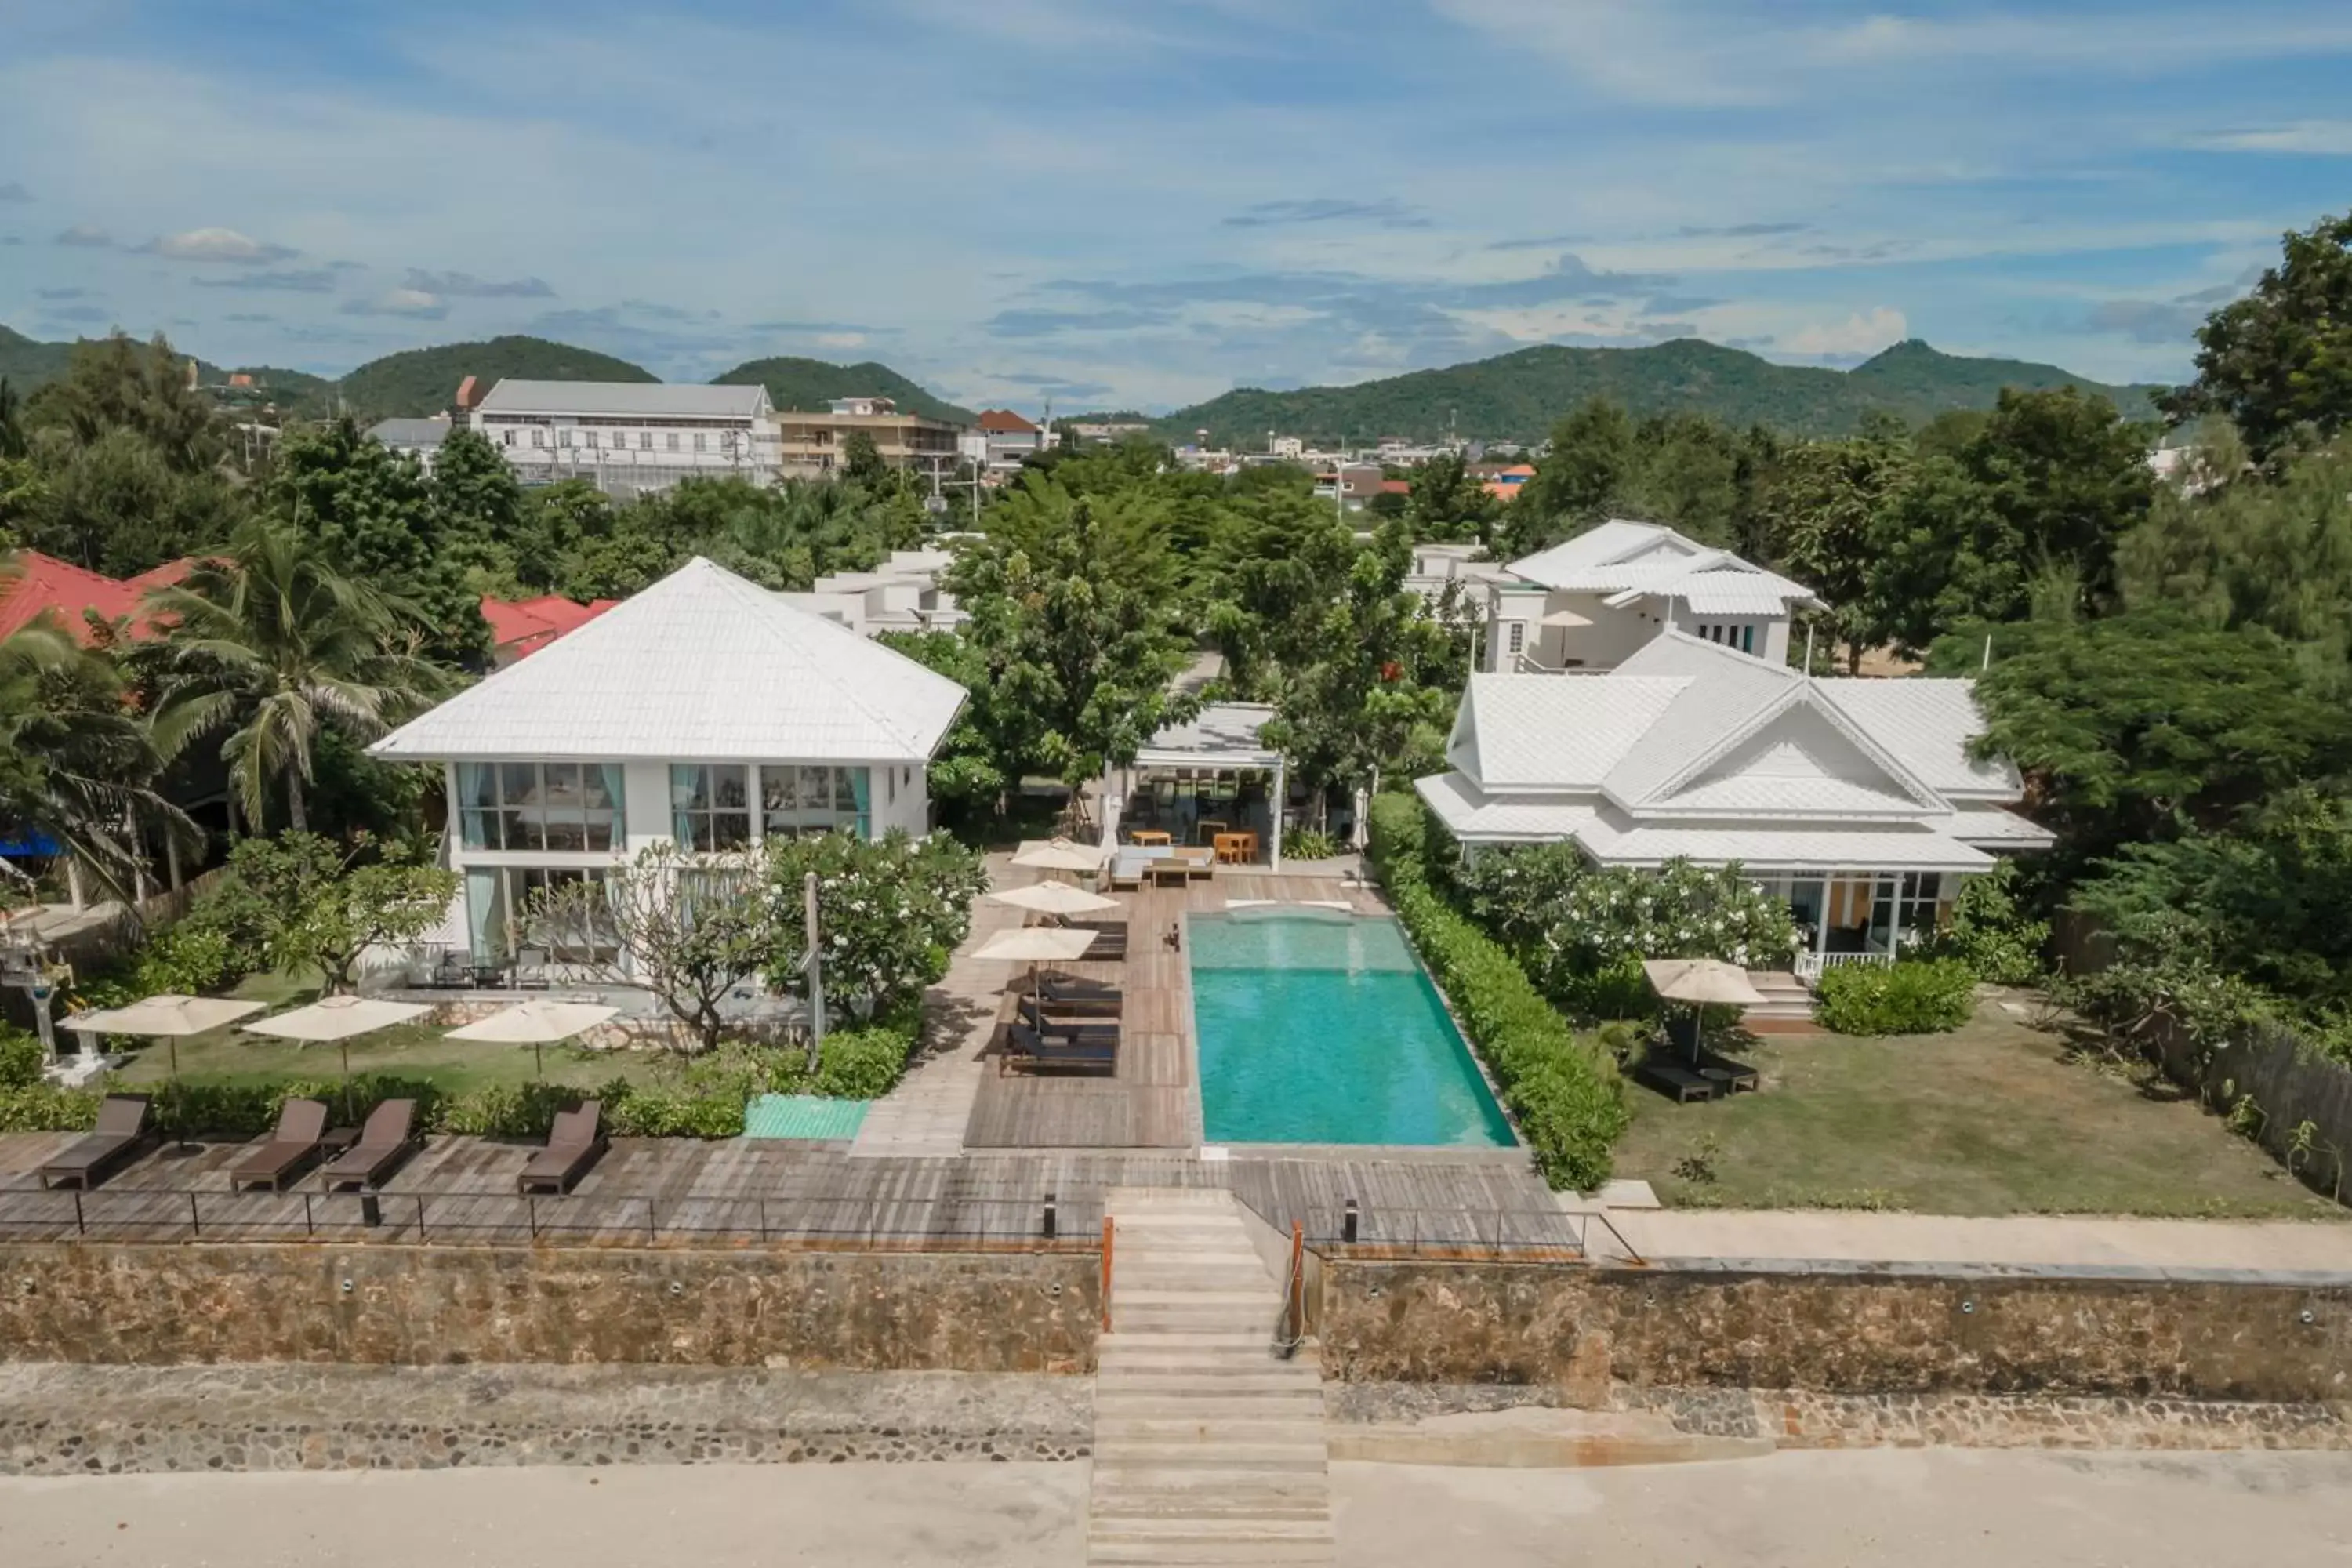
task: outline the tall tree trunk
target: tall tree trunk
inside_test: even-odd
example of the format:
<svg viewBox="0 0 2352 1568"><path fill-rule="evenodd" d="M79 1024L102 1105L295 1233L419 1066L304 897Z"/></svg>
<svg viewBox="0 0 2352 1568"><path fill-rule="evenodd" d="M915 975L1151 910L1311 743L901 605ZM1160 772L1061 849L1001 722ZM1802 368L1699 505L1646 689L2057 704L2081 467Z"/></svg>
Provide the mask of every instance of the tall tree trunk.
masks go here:
<svg viewBox="0 0 2352 1568"><path fill-rule="evenodd" d="M299 772L289 771L287 782L289 824L291 831L299 833L308 831L305 804L301 780Z"/></svg>

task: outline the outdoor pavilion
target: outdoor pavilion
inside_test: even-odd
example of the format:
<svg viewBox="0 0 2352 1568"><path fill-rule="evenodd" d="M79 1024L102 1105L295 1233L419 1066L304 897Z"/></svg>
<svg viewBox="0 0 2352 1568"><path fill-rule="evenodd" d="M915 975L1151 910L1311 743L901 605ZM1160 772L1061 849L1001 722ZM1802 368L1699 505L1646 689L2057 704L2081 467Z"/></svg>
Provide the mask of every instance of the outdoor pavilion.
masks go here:
<svg viewBox="0 0 2352 1568"><path fill-rule="evenodd" d="M1121 842L1122 829L1167 832L1175 844L1209 843L1200 825L1223 823L1229 831L1256 833L1261 857L1279 871L1288 784L1286 759L1262 739L1262 729L1276 714L1271 705L1216 702L1203 707L1192 721L1163 728L1139 749L1132 764L1107 772L1103 786L1102 842L1107 847Z"/></svg>

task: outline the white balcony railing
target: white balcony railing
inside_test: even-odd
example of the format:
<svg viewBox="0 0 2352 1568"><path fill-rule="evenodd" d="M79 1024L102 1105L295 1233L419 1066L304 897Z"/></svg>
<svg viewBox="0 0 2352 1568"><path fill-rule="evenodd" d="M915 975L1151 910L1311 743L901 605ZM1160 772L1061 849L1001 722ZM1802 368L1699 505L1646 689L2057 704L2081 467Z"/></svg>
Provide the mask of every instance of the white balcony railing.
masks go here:
<svg viewBox="0 0 2352 1568"><path fill-rule="evenodd" d="M1892 964L1896 957L1894 953L1873 952L1824 952L1798 954L1794 963L1794 971L1800 979L1810 984L1817 981L1825 968L1849 964Z"/></svg>

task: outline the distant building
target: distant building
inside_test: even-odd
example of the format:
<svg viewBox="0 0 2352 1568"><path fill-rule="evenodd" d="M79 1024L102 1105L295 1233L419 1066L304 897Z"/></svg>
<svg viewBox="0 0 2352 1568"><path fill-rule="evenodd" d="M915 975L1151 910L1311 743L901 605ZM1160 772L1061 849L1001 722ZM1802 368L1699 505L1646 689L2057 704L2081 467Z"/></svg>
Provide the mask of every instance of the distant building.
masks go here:
<svg viewBox="0 0 2352 1568"><path fill-rule="evenodd" d="M506 601L485 595L480 602L480 612L490 629L494 666L501 668L541 649L614 607L619 601L602 598L584 605L556 595L544 595L526 600Z"/></svg>
<svg viewBox="0 0 2352 1568"><path fill-rule="evenodd" d="M525 484L547 484L572 479L587 479L608 494L624 497L667 489L687 477L740 477L758 484L771 483L778 473L780 438L775 412L764 386L502 380L467 411L468 422L499 450Z"/></svg>
<svg viewBox="0 0 2352 1568"><path fill-rule="evenodd" d="M1113 444L1132 436L1149 433L1149 424L1139 421L1111 421L1108 422L1075 422L1069 426L1079 441L1095 444Z"/></svg>
<svg viewBox="0 0 2352 1568"><path fill-rule="evenodd" d="M440 447L455 426L447 416L427 418L392 418L382 421L369 429L366 435L390 449L415 456L429 471Z"/></svg>
<svg viewBox="0 0 2352 1568"><path fill-rule="evenodd" d="M105 621L128 620L133 638L151 637L155 629L138 615L142 600L149 590L178 583L194 563L183 557L128 579L112 578L36 551L0 552L0 637L5 637L46 616L52 616L67 633L87 647L97 640L87 617L90 611Z"/></svg>
<svg viewBox="0 0 2352 1568"><path fill-rule="evenodd" d="M980 414L974 426L961 433L960 448L963 458L992 476L1003 478L1017 470L1025 458L1046 448L1046 432L1039 426L1009 410L990 409Z"/></svg>
<svg viewBox="0 0 2352 1568"><path fill-rule="evenodd" d="M954 559L950 552L940 548L893 552L886 563L870 572L834 574L815 579L811 592L782 592L777 595L790 605L826 618L861 636L873 637L886 631L953 630L969 619L951 595L940 588L940 576Z"/></svg>
<svg viewBox="0 0 2352 1568"><path fill-rule="evenodd" d="M872 440L882 462L893 467L923 468L952 461L959 456L961 426L898 410L894 400L884 396L856 396L831 400L825 413L788 411L775 416L781 430L778 467L788 477L821 478L834 475L841 466L843 447L853 434L864 434Z"/></svg>
<svg viewBox="0 0 2352 1568"><path fill-rule="evenodd" d="M1333 498L1335 485L1342 506L1348 511L1359 511L1383 489L1387 482L1380 464L1341 464L1335 469L1319 472L1316 478L1315 495L1327 500Z"/></svg>
<svg viewBox="0 0 2352 1568"><path fill-rule="evenodd" d="M1535 475L1533 466L1523 464L1513 465L1482 464L1474 466L1470 471L1471 477L1479 481L1482 489L1488 495L1506 501L1516 499L1520 488Z"/></svg>

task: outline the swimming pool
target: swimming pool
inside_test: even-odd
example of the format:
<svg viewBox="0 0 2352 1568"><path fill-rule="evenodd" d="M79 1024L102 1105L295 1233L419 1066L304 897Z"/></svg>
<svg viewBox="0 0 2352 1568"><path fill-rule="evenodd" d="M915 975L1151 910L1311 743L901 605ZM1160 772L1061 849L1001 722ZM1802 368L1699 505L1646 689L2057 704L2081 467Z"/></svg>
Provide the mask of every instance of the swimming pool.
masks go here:
<svg viewBox="0 0 2352 1568"><path fill-rule="evenodd" d="M1508 1147L1517 1142L1433 986L1392 919L1352 916L1338 910L1285 909L1192 915L1188 943L1205 1135L1210 1142Z"/></svg>

